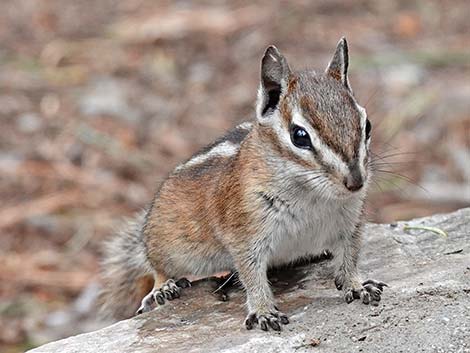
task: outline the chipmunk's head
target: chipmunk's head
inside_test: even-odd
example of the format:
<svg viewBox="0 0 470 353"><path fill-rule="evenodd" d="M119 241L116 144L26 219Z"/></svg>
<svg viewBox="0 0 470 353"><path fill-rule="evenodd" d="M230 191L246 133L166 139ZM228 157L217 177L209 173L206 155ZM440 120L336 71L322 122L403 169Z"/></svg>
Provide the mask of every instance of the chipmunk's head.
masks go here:
<svg viewBox="0 0 470 353"><path fill-rule="evenodd" d="M371 127L365 111L356 101L348 81L348 49L346 39L341 38L332 59L323 73L309 71L291 72L286 60L274 46L268 47L261 62L261 80L256 109L260 133L267 141L272 142L272 150L279 161L284 160L285 178L294 178L307 187L317 189L327 196L337 198L344 198L363 193L367 185L369 172L367 167L368 161Z"/></svg>

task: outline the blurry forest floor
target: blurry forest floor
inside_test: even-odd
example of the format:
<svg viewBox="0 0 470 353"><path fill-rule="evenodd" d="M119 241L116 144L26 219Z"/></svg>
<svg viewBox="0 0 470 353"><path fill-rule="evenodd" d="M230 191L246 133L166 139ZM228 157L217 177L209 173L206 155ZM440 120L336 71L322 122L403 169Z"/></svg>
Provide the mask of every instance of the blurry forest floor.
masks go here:
<svg viewBox="0 0 470 353"><path fill-rule="evenodd" d="M466 1L324 1L226 1L208 2L136 0L1 0L0 9L0 352L16 352L62 336L93 328L84 324L90 300L95 296L100 243L123 218L147 205L161 180L177 164L239 122L252 118L259 73L259 60L267 44L276 43L294 68L309 67L324 69L340 36L345 34L350 42L351 83L359 102L366 107L373 126L373 149L383 163L372 186L368 206L369 221L386 222L449 211L470 205L470 2Z"/></svg>

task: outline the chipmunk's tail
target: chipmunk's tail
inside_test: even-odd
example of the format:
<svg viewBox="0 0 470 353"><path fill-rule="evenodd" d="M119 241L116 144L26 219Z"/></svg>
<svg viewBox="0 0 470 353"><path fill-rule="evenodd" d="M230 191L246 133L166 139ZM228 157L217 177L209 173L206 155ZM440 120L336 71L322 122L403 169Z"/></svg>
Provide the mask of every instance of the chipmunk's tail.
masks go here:
<svg viewBox="0 0 470 353"><path fill-rule="evenodd" d="M153 284L152 269L150 264L147 259L145 245L143 239L142 229L145 217L145 212L141 212L133 219L127 222L127 225L104 243L104 255L101 264L101 277L102 289L99 297L100 315L103 319L109 319L118 320L128 318L134 315L143 297L151 288Z"/></svg>

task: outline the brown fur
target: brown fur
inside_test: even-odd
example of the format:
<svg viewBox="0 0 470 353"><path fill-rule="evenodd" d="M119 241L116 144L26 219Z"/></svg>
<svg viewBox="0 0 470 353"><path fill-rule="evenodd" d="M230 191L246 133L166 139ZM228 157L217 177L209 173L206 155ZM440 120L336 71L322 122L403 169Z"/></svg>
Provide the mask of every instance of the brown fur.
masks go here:
<svg viewBox="0 0 470 353"><path fill-rule="evenodd" d="M202 265L209 259L226 258L237 252L235 248L246 242L246 238L255 234L255 225L259 220L253 218L258 206L246 198L265 188L261 186L270 176L266 165L250 153L256 150L251 144L252 137L248 136L240 153L232 158L219 159L212 168L206 170L204 175L196 175L190 171L170 177L161 188L147 217L147 225L144 230L149 260L158 273L164 273L173 278L196 272L196 274L205 275L211 274L211 267ZM192 260L201 263L200 268L191 268L186 263L187 253L191 253ZM219 195L229 195L229 197L219 197ZM231 270L234 268L226 268L222 270Z"/></svg>

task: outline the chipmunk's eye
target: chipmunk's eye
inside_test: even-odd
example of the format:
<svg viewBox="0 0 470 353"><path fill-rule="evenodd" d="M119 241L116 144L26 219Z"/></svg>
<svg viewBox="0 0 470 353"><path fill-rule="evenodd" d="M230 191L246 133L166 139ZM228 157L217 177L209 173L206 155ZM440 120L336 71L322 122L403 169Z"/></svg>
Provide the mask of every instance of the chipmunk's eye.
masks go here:
<svg viewBox="0 0 470 353"><path fill-rule="evenodd" d="M370 137L371 129L371 124L369 120L367 119L366 123L366 127L365 131L366 135L366 139L367 141Z"/></svg>
<svg viewBox="0 0 470 353"><path fill-rule="evenodd" d="M299 148L308 149L313 149L310 138L306 130L303 128L296 125L293 125L291 129L291 140L294 145Z"/></svg>

